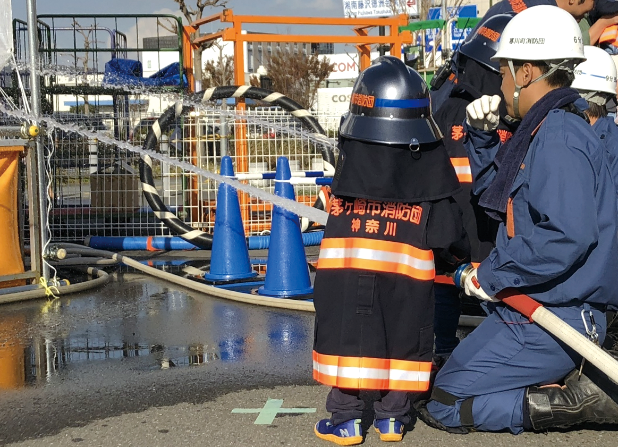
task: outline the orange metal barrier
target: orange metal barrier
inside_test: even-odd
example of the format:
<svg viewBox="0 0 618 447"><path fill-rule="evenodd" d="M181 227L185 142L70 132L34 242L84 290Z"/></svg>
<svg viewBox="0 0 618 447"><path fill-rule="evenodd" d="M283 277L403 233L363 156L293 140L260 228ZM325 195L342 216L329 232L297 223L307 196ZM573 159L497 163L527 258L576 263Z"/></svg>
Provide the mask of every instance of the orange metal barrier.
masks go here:
<svg viewBox="0 0 618 447"><path fill-rule="evenodd" d="M18 166L20 154L25 150L21 146L0 146L0 223L0 254L0 275L5 276L25 273L20 245L18 221ZM0 282L0 288L17 286L26 284L24 279L13 280Z"/></svg>
<svg viewBox="0 0 618 447"><path fill-rule="evenodd" d="M386 18L338 18L275 16L235 16L230 8L221 12L198 20L185 27L185 31L190 27L198 31L200 26L215 21L232 24L232 26L211 34L207 34L192 41L192 50L197 49L202 43L219 39L234 42L234 85L245 85L244 58L244 43L258 39L262 42L318 43L343 43L356 44L360 55L359 67L361 72L370 65L370 44L390 45L390 54L400 55L403 43L412 43L412 36L410 30L399 30L409 22L406 13ZM259 34L259 38L254 34L242 34L243 24L257 24L314 25L322 27L325 25L346 26L352 27L355 35L346 36L338 35L324 35L308 34L304 35L284 34ZM239 132L236 136L237 173L248 172L249 155L246 139L246 121L240 120ZM243 221L247 223L251 213L250 198L246 193L239 191L239 199ZM368 30L380 26L386 27L388 36L369 36ZM244 98L237 98L237 106L240 111L244 110ZM191 59L189 48L185 47L185 54Z"/></svg>

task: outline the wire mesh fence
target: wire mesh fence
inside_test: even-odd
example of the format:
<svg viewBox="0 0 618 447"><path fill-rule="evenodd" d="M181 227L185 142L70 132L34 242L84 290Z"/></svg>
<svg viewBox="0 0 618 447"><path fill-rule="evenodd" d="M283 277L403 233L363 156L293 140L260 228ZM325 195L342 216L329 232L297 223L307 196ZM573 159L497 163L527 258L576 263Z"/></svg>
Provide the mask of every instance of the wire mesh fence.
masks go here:
<svg viewBox="0 0 618 447"><path fill-rule="evenodd" d="M40 64L33 73L40 78L43 121L42 138L47 164L50 231L54 241L81 241L88 236L149 236L168 235L169 231L156 217L143 196L139 172L139 155L127 146L141 147L151 126L169 106L187 99L182 20L170 15L42 15L38 17ZM257 103L246 109L238 109L224 100L215 103L193 104L193 111L181 117L163 133L154 151L169 158L165 162L153 156L154 185L167 208L191 227L209 232L213 229L216 210L217 184L212 180L177 167L173 161L185 162L205 171L218 173L222 156L231 155L236 170L251 173L274 172L279 155L288 157L292 171L323 171L322 148L296 118L279 108L262 107ZM13 106L23 111L29 95L30 68L27 40L27 23L16 19L13 23L16 66L1 72L0 86L6 94L3 107ZM246 233L262 233L269 230L272 205L246 193L239 193ZM314 184L296 185L297 201L312 206L320 188ZM340 117L323 115L318 120L333 138ZM270 192L274 190L274 180L256 179L247 181L250 185ZM19 125L25 120L6 113L0 117L0 125ZM160 73L171 76L161 83Z"/></svg>
<svg viewBox="0 0 618 447"><path fill-rule="evenodd" d="M111 132L104 123L111 118L73 114L71 120L81 132L71 132L55 129L48 131L44 140L50 163L52 209L50 215L50 226L54 240L65 241L83 240L86 236L152 236L169 234L168 229L159 222L143 197L139 173L139 155L129 150L99 141L98 136ZM289 160L291 171L322 171L324 167L321 149L311 138L311 133L303 130L296 119L282 110L272 109L245 110L209 108L205 111L192 112L163 133L155 151L173 160L184 161L207 171L218 173L223 155L230 155L236 168L239 164L237 152L241 132L248 151L245 162L249 173L275 172L278 157L285 156ZM192 227L209 232L213 230L216 211L217 183L213 180L187 172L169 162L154 158L153 163L153 175L156 188L168 209ZM248 234L262 233L270 229L271 203L241 193L241 203L246 211L245 229ZM128 141L135 145L143 143L147 130L157 118L153 116L140 119L133 127ZM311 206L315 203L320 187L314 184L296 185L297 201ZM250 185L272 193L274 189L274 180L248 180ZM92 136L83 136L83 129L92 130ZM330 121L333 117L325 116L319 118Z"/></svg>

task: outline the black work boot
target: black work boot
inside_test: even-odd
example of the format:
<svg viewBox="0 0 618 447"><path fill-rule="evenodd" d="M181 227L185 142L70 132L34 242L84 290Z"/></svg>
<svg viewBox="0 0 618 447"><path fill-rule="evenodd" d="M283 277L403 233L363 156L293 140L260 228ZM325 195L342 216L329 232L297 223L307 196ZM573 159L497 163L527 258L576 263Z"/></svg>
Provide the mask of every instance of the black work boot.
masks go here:
<svg viewBox="0 0 618 447"><path fill-rule="evenodd" d="M526 391L525 402L532 427L536 432L552 428L565 428L584 423L601 424L618 424L618 393L617 385L598 371L598 374L591 372L599 386L583 373L579 378L579 370L573 370L565 379L565 386L529 387Z"/></svg>

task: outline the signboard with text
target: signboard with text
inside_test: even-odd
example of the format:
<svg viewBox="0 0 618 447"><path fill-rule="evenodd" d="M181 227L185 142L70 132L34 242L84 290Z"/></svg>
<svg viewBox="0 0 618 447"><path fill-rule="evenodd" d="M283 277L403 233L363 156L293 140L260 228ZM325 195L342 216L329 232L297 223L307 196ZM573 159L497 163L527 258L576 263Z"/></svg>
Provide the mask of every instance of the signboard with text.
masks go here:
<svg viewBox="0 0 618 447"><path fill-rule="evenodd" d="M355 52L348 54L337 54L319 55L320 59L328 59L329 63L335 65L327 80L354 79L359 75L358 54Z"/></svg>
<svg viewBox="0 0 618 447"><path fill-rule="evenodd" d="M477 18L477 9L476 5L466 5L458 8L448 7L447 10L448 18ZM452 49L456 50L465 39L472 29L473 28L459 29L457 28L455 23L451 23L451 39ZM433 47L435 37L437 33L437 30L427 30L426 37L425 48L426 52L431 52ZM443 19L442 8L435 7L437 8L430 8L428 12L428 20ZM441 46L438 46L437 51L441 51Z"/></svg>
<svg viewBox="0 0 618 447"><path fill-rule="evenodd" d="M344 17L355 17L359 18L376 17L386 17L401 13L405 13L412 16L418 16L418 9L417 2L420 0L406 0L406 4L405 11L398 11L394 12L390 0L343 0Z"/></svg>

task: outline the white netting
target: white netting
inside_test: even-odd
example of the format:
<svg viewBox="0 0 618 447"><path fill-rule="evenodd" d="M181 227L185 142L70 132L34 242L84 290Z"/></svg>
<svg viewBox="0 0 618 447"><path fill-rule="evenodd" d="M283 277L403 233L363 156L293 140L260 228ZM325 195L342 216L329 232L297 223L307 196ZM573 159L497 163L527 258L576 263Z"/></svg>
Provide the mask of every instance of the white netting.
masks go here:
<svg viewBox="0 0 618 447"><path fill-rule="evenodd" d="M12 56L13 52L12 14L11 0L0 0L0 69L5 67Z"/></svg>

